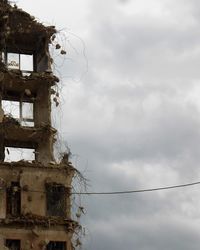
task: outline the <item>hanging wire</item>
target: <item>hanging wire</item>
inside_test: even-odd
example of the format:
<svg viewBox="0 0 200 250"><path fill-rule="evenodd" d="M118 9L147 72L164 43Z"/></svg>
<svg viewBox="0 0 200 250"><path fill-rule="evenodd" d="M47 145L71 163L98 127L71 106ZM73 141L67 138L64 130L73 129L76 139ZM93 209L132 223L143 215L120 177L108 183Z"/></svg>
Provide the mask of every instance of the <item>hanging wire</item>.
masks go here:
<svg viewBox="0 0 200 250"><path fill-rule="evenodd" d="M151 192L167 190L174 189L183 188L193 186L200 185L200 181L196 182L194 182L183 184L169 186L161 187L151 188L147 189L143 189L129 190L121 191L103 192L69 192L63 192L63 194L78 195L114 195L125 194L140 193ZM31 189L26 192L44 193L48 193L46 191L36 190L31 190ZM3 189L2 187L1 190Z"/></svg>
<svg viewBox="0 0 200 250"><path fill-rule="evenodd" d="M170 186L160 187L153 188L147 189L130 190L125 191L121 191L105 192L87 192L73 193L71 194L84 195L112 195L127 194L138 193L151 192L165 190L181 188L187 187L191 186L200 185L200 180L199 182L195 182L183 184Z"/></svg>

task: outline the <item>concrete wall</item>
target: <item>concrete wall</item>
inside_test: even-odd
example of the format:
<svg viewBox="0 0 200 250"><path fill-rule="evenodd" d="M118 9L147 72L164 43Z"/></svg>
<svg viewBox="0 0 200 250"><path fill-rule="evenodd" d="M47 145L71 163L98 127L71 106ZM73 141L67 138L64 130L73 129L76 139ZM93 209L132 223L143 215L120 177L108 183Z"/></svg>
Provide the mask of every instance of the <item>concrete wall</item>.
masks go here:
<svg viewBox="0 0 200 250"><path fill-rule="evenodd" d="M55 230L43 230L35 228L29 230L19 229L5 228L7 227L3 228L0 228L0 231L1 239L12 239L21 240L21 250L32 250L30 249L37 250L44 250L49 241L61 241L66 242L66 249L68 250L72 250L71 241L72 234L68 232L66 232L62 229L54 231Z"/></svg>
<svg viewBox="0 0 200 250"><path fill-rule="evenodd" d="M6 219L6 187L10 186L11 182L15 181L20 181L21 191L21 213L24 215L29 214L33 214L39 216L46 216L46 202L45 183L49 183L54 182L58 184L61 184L67 188L71 187L72 172L69 172L63 169L50 168L24 167L15 168L14 166L12 170L4 165L0 165L0 176L1 180L5 183L5 187L0 190L0 219ZM66 211L66 217L70 217L70 197L66 195L66 202L67 206Z"/></svg>

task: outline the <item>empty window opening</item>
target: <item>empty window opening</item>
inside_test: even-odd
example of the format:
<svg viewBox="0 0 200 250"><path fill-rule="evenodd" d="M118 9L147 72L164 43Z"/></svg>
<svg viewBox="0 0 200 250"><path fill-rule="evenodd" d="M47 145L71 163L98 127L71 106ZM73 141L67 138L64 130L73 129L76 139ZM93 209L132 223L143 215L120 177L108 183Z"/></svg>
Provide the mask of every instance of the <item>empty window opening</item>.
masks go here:
<svg viewBox="0 0 200 250"><path fill-rule="evenodd" d="M20 70L25 71L29 71L27 72L33 71L33 55L21 54L20 57Z"/></svg>
<svg viewBox="0 0 200 250"><path fill-rule="evenodd" d="M7 53L7 58L6 62L8 69L11 69L20 70L24 72L32 72L34 70L33 55L31 54L27 54L11 53Z"/></svg>
<svg viewBox="0 0 200 250"><path fill-rule="evenodd" d="M33 103L26 102L22 102L21 113L21 118L20 116L21 121L21 125L24 126L33 127L34 125L34 116L33 114L34 110L33 105L34 107Z"/></svg>
<svg viewBox="0 0 200 250"><path fill-rule="evenodd" d="M5 243L6 243L6 247L10 250L20 250L21 249L20 246L20 240L7 239Z"/></svg>
<svg viewBox="0 0 200 250"><path fill-rule="evenodd" d="M35 159L35 149L25 148L8 147L5 147L5 162L16 162L21 160L28 161L34 161Z"/></svg>
<svg viewBox="0 0 200 250"><path fill-rule="evenodd" d="M47 216L65 216L66 214L66 203L65 188L64 186L60 184L48 183L47 185L46 183L46 200Z"/></svg>
<svg viewBox="0 0 200 250"><path fill-rule="evenodd" d="M20 69L20 55L15 53L8 53L7 56L7 65L9 69Z"/></svg>
<svg viewBox="0 0 200 250"><path fill-rule="evenodd" d="M11 182L11 186L7 188L6 203L7 204L6 207L7 215L14 216L19 216L21 212L21 195L20 186L19 182Z"/></svg>
<svg viewBox="0 0 200 250"><path fill-rule="evenodd" d="M66 250L66 242L52 241L50 241L46 247L46 250Z"/></svg>
<svg viewBox="0 0 200 250"><path fill-rule="evenodd" d="M19 120L20 116L20 103L16 101L14 101L2 100L2 109L4 110L4 114L8 116L10 116L18 120Z"/></svg>
<svg viewBox="0 0 200 250"><path fill-rule="evenodd" d="M30 127L34 127L34 104L30 102L18 101L2 100L2 109L4 110L4 114L17 120L20 124L20 125Z"/></svg>

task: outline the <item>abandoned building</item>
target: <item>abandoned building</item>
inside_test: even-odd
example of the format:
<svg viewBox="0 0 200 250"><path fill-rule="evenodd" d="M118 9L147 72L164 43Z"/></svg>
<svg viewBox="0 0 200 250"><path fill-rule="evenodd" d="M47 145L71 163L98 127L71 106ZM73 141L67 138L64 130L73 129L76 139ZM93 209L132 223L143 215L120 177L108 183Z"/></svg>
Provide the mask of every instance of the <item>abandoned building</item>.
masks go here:
<svg viewBox="0 0 200 250"><path fill-rule="evenodd" d="M70 201L71 185L75 170L66 156L58 164L54 158L53 148L57 131L51 126L51 102L54 92L53 88L59 81L57 77L53 75L51 67L52 60L49 51L49 46L56 32L55 26L45 26L37 21L32 16L5 0L0 0L0 249L21 250L72 250L72 236L78 224L71 219L71 205Z"/></svg>

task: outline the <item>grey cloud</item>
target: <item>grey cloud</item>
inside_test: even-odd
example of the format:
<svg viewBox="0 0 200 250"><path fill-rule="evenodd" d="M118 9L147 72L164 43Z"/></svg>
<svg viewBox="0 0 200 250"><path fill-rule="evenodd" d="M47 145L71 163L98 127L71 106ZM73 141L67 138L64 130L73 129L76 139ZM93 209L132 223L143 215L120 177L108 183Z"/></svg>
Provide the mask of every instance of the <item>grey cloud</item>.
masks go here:
<svg viewBox="0 0 200 250"><path fill-rule="evenodd" d="M179 4L179 9L177 8L177 13L172 13L175 20L176 21L176 15L181 17L176 23L171 22L170 17L166 20L163 18L155 19L151 16L144 17L141 12L141 16L133 15L127 18L124 14L120 13L114 4L110 6L102 7L102 10L108 9L100 15L90 16L95 20L92 34L93 38L88 42L92 53L91 59L99 63L99 72L107 61L107 70L114 70L115 74L123 76L136 74L143 79L151 78L160 80L167 79L174 80L174 78L183 79L187 77L188 79L199 77L198 69L199 41L198 22L187 25L193 17L191 13L181 13L181 6L185 4ZM91 41L95 41L95 45L100 49L92 48ZM108 10L110 11L108 16Z"/></svg>
<svg viewBox="0 0 200 250"><path fill-rule="evenodd" d="M77 142L87 143L89 151L93 152L95 156L99 155L103 158L109 158L126 160L134 158L153 158L157 156L162 156L166 158L175 158L179 155L189 152L196 155L199 153L197 146L199 142L199 113L198 108L182 101L182 98L175 94L174 96L162 92L156 93L156 91L150 89L144 90L145 94L140 91L136 90L136 94L131 94L131 90L123 94L123 88L121 92L113 87L113 91L110 89L102 99L104 99L99 105L99 107L91 106L91 103L94 97L87 96L87 93L84 94L84 99L80 101L80 106L78 98L74 108L75 112L79 112L79 119L82 120L81 128L77 122L77 128L75 134L69 135L69 139L72 135ZM70 117L69 115L66 124L70 123ZM98 111L95 113L98 107L100 110L100 117ZM107 116L107 107L109 112L110 117ZM98 138L103 135L102 141ZM120 92L122 97L119 98ZM90 100L89 104L86 100ZM115 95L111 96L113 92ZM101 102L101 98L98 99ZM86 102L84 103L85 98Z"/></svg>
<svg viewBox="0 0 200 250"><path fill-rule="evenodd" d="M168 218L162 219L157 218L163 222L157 223L157 219L146 218L142 221L132 220L132 225L136 225L133 227L130 223L128 227L127 225L130 221L125 224L123 218L119 218L115 222L114 227L110 228L113 222L109 221L99 227L97 225L93 227L96 232L97 237L93 239L94 245L96 240L100 240L101 244L96 249L111 249L124 248L126 245L126 249L130 250L134 248L139 249L145 250L154 249L173 249L171 250L191 249L193 250L198 248L198 241L197 239L199 235L190 224L182 222L181 217L179 221L179 219L172 218L172 221L168 222ZM109 239L109 244L105 244L108 240L108 235L110 236ZM122 233L126 230L126 234ZM108 230L105 228L108 227Z"/></svg>
<svg viewBox="0 0 200 250"><path fill-rule="evenodd" d="M159 184L153 174L148 175L148 164L160 166L154 170L161 173L160 178L172 171L172 176L177 175L173 183L186 182L199 176L198 164L199 160L199 110L198 103L188 100L187 96L192 96L199 81L194 81L199 77L198 62L199 54L198 50L199 36L197 26L198 22L196 18L192 27L183 27L181 23L175 25L165 22L147 19L127 18L123 16L115 18L112 10L108 16L107 11L99 17L94 11L96 20L92 24L91 38L87 41L90 66L88 74L84 80L77 89L81 91L75 99L71 99L74 111L77 115L76 119L82 121L81 126L73 124L73 128L68 134L72 147L83 153L83 158L88 160L88 175L91 180L92 190L114 190L147 187ZM190 209L194 215L194 208L199 205L189 198L193 194L194 190L187 193L182 192L166 193L161 198L158 194L140 197L98 198L89 197L85 202L88 212L85 222L91 232L90 249L119 249L123 248L130 249L187 249L198 249L199 235L195 222L190 216ZM129 161L133 168L141 167L135 175L127 177L123 173L123 169L111 168L113 163L125 165L124 161ZM172 183L169 175L162 184ZM65 123L70 123L70 114ZM180 2L176 7L182 7ZM174 219L179 217L181 213L181 219ZM196 193L193 197L199 197ZM120 224L124 222L124 227Z"/></svg>

